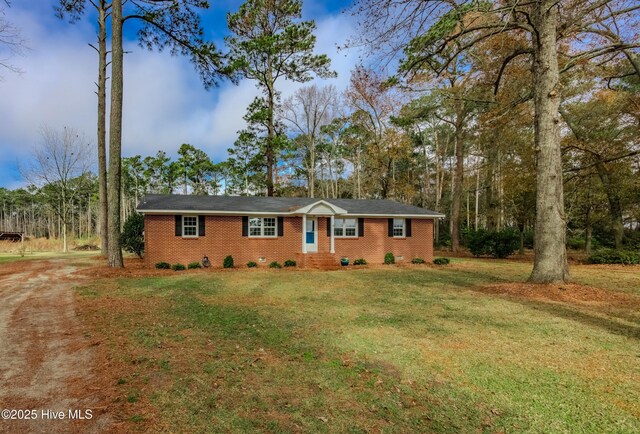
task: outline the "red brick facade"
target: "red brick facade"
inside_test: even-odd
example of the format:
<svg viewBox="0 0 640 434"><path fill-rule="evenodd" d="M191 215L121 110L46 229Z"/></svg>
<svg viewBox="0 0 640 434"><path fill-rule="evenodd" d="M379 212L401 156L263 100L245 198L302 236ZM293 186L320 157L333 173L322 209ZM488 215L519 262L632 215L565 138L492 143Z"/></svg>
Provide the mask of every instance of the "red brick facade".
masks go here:
<svg viewBox="0 0 640 434"><path fill-rule="evenodd" d="M242 216L217 216L209 215L205 217L205 236L190 238L175 235L175 215L165 215L145 214L145 262L149 267L160 261L186 264L202 260L203 256L208 256L213 267L220 267L225 256L232 255L237 266L243 266L250 261L259 262L259 258L264 258L265 265L273 261L283 262L288 259L300 260L302 249L302 217L284 217L283 228L283 236L272 238L255 238L242 236ZM335 256L337 261L342 257L348 257L352 260L362 257L372 264L383 263L385 253L392 252L401 261L409 261L417 256L429 262L433 260L433 219L412 219L411 237L403 238L388 237L388 220L384 218L366 218L364 222L364 235L357 238L335 238ZM318 217L318 253L330 253L330 238L327 234L328 217Z"/></svg>

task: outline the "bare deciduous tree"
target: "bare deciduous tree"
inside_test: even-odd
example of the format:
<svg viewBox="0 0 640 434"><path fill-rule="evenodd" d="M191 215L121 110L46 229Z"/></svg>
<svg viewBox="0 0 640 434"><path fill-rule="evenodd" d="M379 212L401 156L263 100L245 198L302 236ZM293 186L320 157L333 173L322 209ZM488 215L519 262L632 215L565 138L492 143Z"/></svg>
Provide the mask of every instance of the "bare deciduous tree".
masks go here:
<svg viewBox="0 0 640 434"><path fill-rule="evenodd" d="M306 156L303 160L308 181L308 194L311 198L315 197L315 177L317 161L317 147L322 127L330 123L337 110L338 95L335 86L331 85L320 88L315 85L299 88L293 96L285 100L282 107L282 118L297 132L303 137L302 142Z"/></svg>
<svg viewBox="0 0 640 434"><path fill-rule="evenodd" d="M87 138L73 129L65 127L60 131L44 125L41 130L41 143L33 148L30 162L20 168L23 176L29 183L39 187L47 186L45 194L51 195L54 203L59 203L58 207L54 209L62 223L63 250L68 252L67 233L71 206L81 189L76 180L91 170L94 164L93 155L93 149Z"/></svg>
<svg viewBox="0 0 640 434"><path fill-rule="evenodd" d="M22 37L18 28L5 18L5 9L0 7L0 69L4 69L16 73L22 73L22 70L18 67L9 62L13 56L24 54L23 53L26 48L26 42Z"/></svg>

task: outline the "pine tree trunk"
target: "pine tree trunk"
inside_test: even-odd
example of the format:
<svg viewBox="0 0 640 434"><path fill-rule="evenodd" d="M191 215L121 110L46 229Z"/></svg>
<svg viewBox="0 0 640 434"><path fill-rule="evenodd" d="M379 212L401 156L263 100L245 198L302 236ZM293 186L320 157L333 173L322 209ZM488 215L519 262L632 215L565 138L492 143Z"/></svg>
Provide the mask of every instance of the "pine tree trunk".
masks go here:
<svg viewBox="0 0 640 434"><path fill-rule="evenodd" d="M100 220L99 234L101 238L101 250L103 255L107 255L109 251L108 222L107 178L106 139L106 64L107 60L106 29L106 2L101 0L98 8L99 16L99 39L98 43L99 61L98 86L98 121L97 129L98 135L97 139L98 151L98 172L99 194L99 222Z"/></svg>
<svg viewBox="0 0 640 434"><path fill-rule="evenodd" d="M111 84L111 100L109 146L109 179L108 202L109 209L108 230L109 242L108 263L110 267L119 268L124 267L120 241L121 203L120 199L121 191L121 145L122 123L123 77L122 14L122 0L113 0L112 5L112 43Z"/></svg>
<svg viewBox="0 0 640 434"><path fill-rule="evenodd" d="M535 116L535 141L537 181L536 214L534 250L535 254L534 265L529 281L537 283L563 282L570 280L566 251L566 224L564 208L562 168L559 124L560 120L559 107L560 100L559 77L556 33L557 29L557 7L555 0L543 0L533 4L533 20L536 30L533 77Z"/></svg>
<svg viewBox="0 0 640 434"><path fill-rule="evenodd" d="M464 144L462 135L463 121L463 117L459 115L456 121L455 142L455 153L456 161L453 185L454 183L452 202L451 229L451 246L454 253L459 250L461 217L461 207L463 190L464 174Z"/></svg>

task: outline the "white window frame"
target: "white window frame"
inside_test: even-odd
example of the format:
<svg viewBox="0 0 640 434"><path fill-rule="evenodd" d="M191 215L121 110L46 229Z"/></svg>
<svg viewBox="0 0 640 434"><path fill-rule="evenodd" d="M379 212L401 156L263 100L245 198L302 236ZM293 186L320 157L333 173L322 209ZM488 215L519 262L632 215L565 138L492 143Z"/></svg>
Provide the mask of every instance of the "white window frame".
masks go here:
<svg viewBox="0 0 640 434"><path fill-rule="evenodd" d="M195 215L183 215L182 218L182 237L187 238L198 238L199 236L199 216ZM191 228L195 227L195 234L187 235L185 229L187 227ZM195 225L190 225L192 224L186 225L185 222L186 218L194 218L195 220Z"/></svg>
<svg viewBox="0 0 640 434"><path fill-rule="evenodd" d="M278 238L278 218L273 216L266 216L264 217L249 217L248 222L248 237L253 238ZM268 228L274 227L274 235L265 235L265 227L264 223L265 219L274 219L274 226L265 226ZM252 235L251 232L252 227L253 229L260 228L260 235ZM260 220L260 226L252 226L251 223L252 220Z"/></svg>
<svg viewBox="0 0 640 434"><path fill-rule="evenodd" d="M394 218L393 220L392 233L394 238L405 238L406 236L406 219L404 218ZM397 221L402 221L402 223L401 234L397 235L395 231L399 228L395 225Z"/></svg>
<svg viewBox="0 0 640 434"><path fill-rule="evenodd" d="M335 238L358 238L358 218L335 218L334 221L334 230L333 228ZM346 228L347 230L346 221L348 220L352 220L356 223L354 227L355 231L354 235L346 235ZM335 231L338 229L342 231L342 235L338 235ZM341 221L343 223L340 225L337 223Z"/></svg>

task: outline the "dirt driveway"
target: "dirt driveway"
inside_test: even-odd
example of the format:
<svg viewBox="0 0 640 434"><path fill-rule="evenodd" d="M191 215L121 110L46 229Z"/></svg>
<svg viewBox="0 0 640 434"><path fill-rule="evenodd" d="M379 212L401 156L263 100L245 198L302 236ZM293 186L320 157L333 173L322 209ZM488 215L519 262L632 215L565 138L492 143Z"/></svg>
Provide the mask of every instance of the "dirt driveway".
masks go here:
<svg viewBox="0 0 640 434"><path fill-rule="evenodd" d="M77 269L68 259L22 261L0 265L0 410L2 414L0 421L0 432L22 433L89 432L103 432L109 430L111 422L96 376L96 349L90 337L85 333L74 308L74 296L72 288L82 282L83 277L73 274Z"/></svg>

